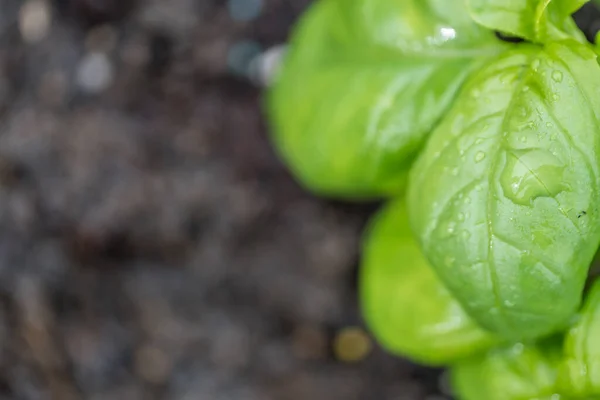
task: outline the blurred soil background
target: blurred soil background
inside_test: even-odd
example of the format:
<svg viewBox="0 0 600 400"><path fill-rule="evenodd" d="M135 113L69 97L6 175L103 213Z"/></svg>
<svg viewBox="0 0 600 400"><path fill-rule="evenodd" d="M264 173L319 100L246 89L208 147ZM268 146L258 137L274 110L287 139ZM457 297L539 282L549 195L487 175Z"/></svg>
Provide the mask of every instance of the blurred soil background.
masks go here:
<svg viewBox="0 0 600 400"><path fill-rule="evenodd" d="M362 324L356 300L356 275L361 229L377 205L352 205L330 202L309 195L296 185L270 148L261 103L261 90L239 76L247 55L286 41L290 28L309 0L29 0L0 0L0 400L153 400L441 400L450 398L440 371L423 368L385 354L358 328Z"/></svg>

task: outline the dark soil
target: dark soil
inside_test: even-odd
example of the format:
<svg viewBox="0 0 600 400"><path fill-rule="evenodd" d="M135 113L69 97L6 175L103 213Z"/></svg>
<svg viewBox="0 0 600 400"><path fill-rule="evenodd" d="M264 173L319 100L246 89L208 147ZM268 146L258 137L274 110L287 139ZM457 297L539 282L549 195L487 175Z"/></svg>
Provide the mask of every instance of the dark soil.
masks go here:
<svg viewBox="0 0 600 400"><path fill-rule="evenodd" d="M252 39L265 48L285 41L290 27L309 0L266 0L261 16L249 22L234 22L223 0L53 0L52 26L40 43L24 43L17 23L22 0L0 0L0 399L187 400L398 400L443 399L444 384L439 371L423 368L385 354L377 345L361 362L338 362L331 344L342 328L362 324L356 301L356 269L361 229L377 205L346 205L315 198L298 187L271 150L261 109L261 90L229 73L226 54L240 40ZM115 43L106 50L115 72L110 87L91 96L77 85L76 71L98 35L98 23L111 33Z"/></svg>

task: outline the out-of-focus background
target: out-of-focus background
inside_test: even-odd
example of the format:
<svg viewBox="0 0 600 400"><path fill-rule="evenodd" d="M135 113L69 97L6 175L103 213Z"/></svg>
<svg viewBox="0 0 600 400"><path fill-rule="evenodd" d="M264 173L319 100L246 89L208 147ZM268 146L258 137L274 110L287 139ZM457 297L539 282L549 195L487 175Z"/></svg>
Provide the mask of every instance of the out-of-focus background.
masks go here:
<svg viewBox="0 0 600 400"><path fill-rule="evenodd" d="M251 57L286 41L291 27L310 0L0 0L0 399L5 400L153 400L441 400L450 398L443 374L385 354L363 330L355 292L361 230L377 204L348 205L313 197L297 186L270 148L261 102L261 89L244 77Z"/></svg>
<svg viewBox="0 0 600 400"><path fill-rule="evenodd" d="M297 186L271 150L261 104L261 89L242 76L250 56L286 41L291 26L310 1L302 0L0 0L0 399L103 400L265 400L442 399L439 374L385 354L364 334L356 300L356 273L361 229L376 205L338 204L310 196Z"/></svg>

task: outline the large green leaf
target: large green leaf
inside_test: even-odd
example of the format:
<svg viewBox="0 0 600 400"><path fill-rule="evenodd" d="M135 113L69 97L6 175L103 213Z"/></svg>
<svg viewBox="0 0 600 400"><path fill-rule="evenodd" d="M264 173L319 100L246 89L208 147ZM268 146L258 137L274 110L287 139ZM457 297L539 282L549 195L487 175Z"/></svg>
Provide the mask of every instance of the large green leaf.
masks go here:
<svg viewBox="0 0 600 400"><path fill-rule="evenodd" d="M408 201L412 226L419 237L425 253L441 278L470 313L480 324L504 337L513 339L528 338L549 333L563 326L578 308L588 268L600 241L599 178L600 143L600 67L592 50L573 41L549 44L543 49L533 46L520 48L502 55L484 68L467 83L457 102L432 135L412 170Z"/></svg>
<svg viewBox="0 0 600 400"><path fill-rule="evenodd" d="M480 356L458 364L451 369L451 379L453 387L459 400L567 400L557 393L557 368L560 358L560 347L558 342L549 342L539 346L516 344L508 348L493 350Z"/></svg>
<svg viewBox="0 0 600 400"><path fill-rule="evenodd" d="M480 27L469 18L462 0L319 0L303 17L294 32L280 72L268 94L268 108L275 146L299 181L314 192L335 197L377 197L403 191L407 171L424 139L450 105L464 80L480 61L504 48L506 44L497 40L493 33Z"/></svg>
<svg viewBox="0 0 600 400"><path fill-rule="evenodd" d="M600 395L600 281L596 281L588 294L578 320L566 335L564 347L564 355L565 359L561 367L559 380L563 391L571 395L579 397L593 395Z"/></svg>
<svg viewBox="0 0 600 400"><path fill-rule="evenodd" d="M574 38L583 43L587 40L582 32L578 29L571 15L590 0L466 0L469 11L475 21L483 26L535 42L542 43L559 39Z"/></svg>
<svg viewBox="0 0 600 400"><path fill-rule="evenodd" d="M365 238L363 258L360 273L360 297L363 314L369 327L379 342L389 351L425 364L441 365L450 363L487 348L499 341L482 329L468 317L460 305L445 288L427 262L421 252L409 228L407 210L404 202L396 201L385 207L373 220L370 224Z"/></svg>

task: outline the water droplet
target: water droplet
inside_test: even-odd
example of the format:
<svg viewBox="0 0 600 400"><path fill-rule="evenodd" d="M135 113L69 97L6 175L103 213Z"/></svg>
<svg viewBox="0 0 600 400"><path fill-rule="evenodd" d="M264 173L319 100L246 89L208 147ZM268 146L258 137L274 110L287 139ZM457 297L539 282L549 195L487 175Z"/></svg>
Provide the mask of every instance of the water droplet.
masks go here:
<svg viewBox="0 0 600 400"><path fill-rule="evenodd" d="M552 79L557 82L562 82L563 78L563 74L561 71L557 70L554 70L552 74Z"/></svg>
<svg viewBox="0 0 600 400"><path fill-rule="evenodd" d="M479 138L478 138L475 140L475 144L481 144L483 141L483 139Z"/></svg>
<svg viewBox="0 0 600 400"><path fill-rule="evenodd" d="M472 97L476 99L480 97L481 93L479 89L473 89L471 93Z"/></svg>
<svg viewBox="0 0 600 400"><path fill-rule="evenodd" d="M550 128L554 126L553 125L551 122L547 122L546 125L546 127Z"/></svg>
<svg viewBox="0 0 600 400"><path fill-rule="evenodd" d="M482 185L476 185L475 188L476 191L482 191L483 189Z"/></svg>
<svg viewBox="0 0 600 400"><path fill-rule="evenodd" d="M530 90L529 86L524 86L522 90L522 91L526 93L527 92Z"/></svg>
<svg viewBox="0 0 600 400"><path fill-rule="evenodd" d="M523 143L526 143L527 141L527 137L523 135L524 136L521 136L519 140Z"/></svg>
<svg viewBox="0 0 600 400"><path fill-rule="evenodd" d="M464 204L470 204L471 202L471 201L470 197L466 197L464 200Z"/></svg>
<svg viewBox="0 0 600 400"><path fill-rule="evenodd" d="M480 162L485 159L486 155L486 153L482 151L480 151L476 153L475 158L475 162Z"/></svg>
<svg viewBox="0 0 600 400"><path fill-rule="evenodd" d="M448 234L453 234L455 230L456 224L453 222L449 222L446 230Z"/></svg>
<svg viewBox="0 0 600 400"><path fill-rule="evenodd" d="M555 101L559 100L560 98L560 96L556 93L555 93L552 95L552 99Z"/></svg>
<svg viewBox="0 0 600 400"><path fill-rule="evenodd" d="M461 235L463 239L467 239L470 238L471 234L468 230L463 230L461 234Z"/></svg>
<svg viewBox="0 0 600 400"><path fill-rule="evenodd" d="M512 350L514 353L519 354L523 352L524 350L524 345L521 343L517 343L513 345Z"/></svg>
<svg viewBox="0 0 600 400"><path fill-rule="evenodd" d="M459 213L457 217L458 221L462 221L460 222L464 221L465 217L463 213Z"/></svg>
<svg viewBox="0 0 600 400"><path fill-rule="evenodd" d="M503 302L504 306L509 307L509 308L514 306L515 304L515 303L508 300L506 300Z"/></svg>
<svg viewBox="0 0 600 400"><path fill-rule="evenodd" d="M470 218L471 215L470 212L466 212L465 216L466 218Z"/></svg>
<svg viewBox="0 0 600 400"><path fill-rule="evenodd" d="M535 59L532 64L532 67L534 71L537 71L540 65L540 61L539 59Z"/></svg>
<svg viewBox="0 0 600 400"><path fill-rule="evenodd" d="M552 197L566 189L562 177L565 167L561 161L547 151L539 149L529 150L516 151L507 154L507 162L501 174L501 185L505 196L517 204L526 205L530 205L533 200L539 197Z"/></svg>

